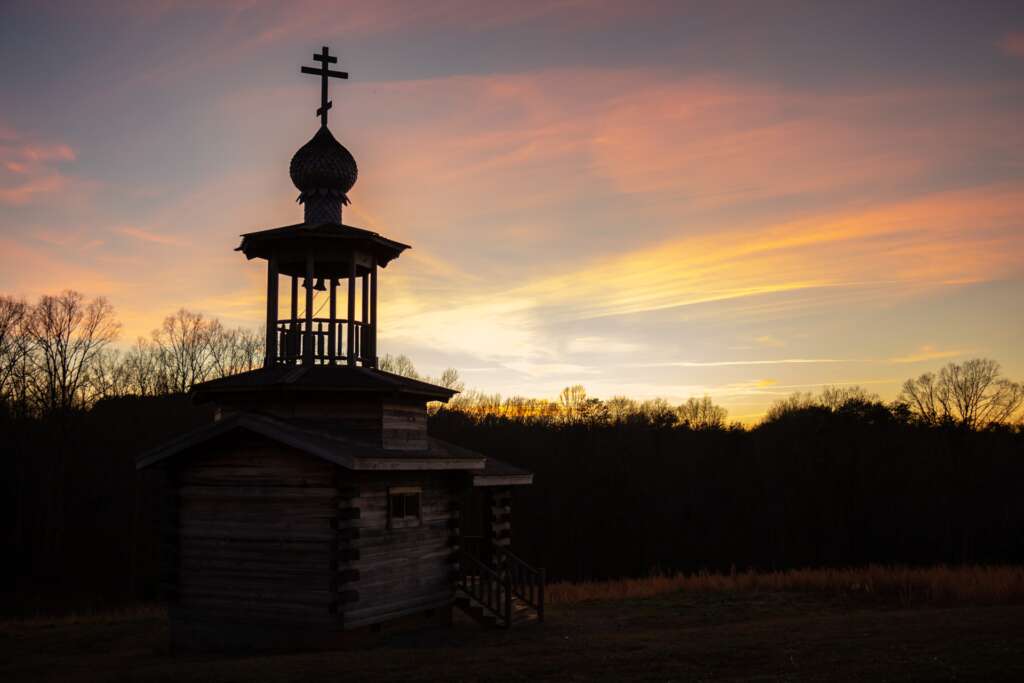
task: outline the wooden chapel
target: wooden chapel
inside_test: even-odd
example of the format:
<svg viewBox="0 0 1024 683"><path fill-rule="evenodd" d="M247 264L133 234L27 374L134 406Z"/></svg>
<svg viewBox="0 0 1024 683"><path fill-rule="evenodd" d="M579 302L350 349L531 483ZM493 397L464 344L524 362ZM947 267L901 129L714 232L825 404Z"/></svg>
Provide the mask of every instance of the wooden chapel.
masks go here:
<svg viewBox="0 0 1024 683"><path fill-rule="evenodd" d="M409 247L368 230L342 224L342 211L357 177L357 162L328 129L327 79L348 76L329 67L338 60L325 48L313 57L320 66L301 70L321 77L320 128L292 158L289 170L305 212L303 223L244 234L238 251L267 263L266 356L263 368L195 385L192 400L216 406L215 421L138 457L137 468L160 468L169 489L161 551L173 650L330 648L346 642L347 632L427 613L450 621L452 608L460 608L483 625L507 627L519 619L543 619L544 575L511 553L511 487L532 484L532 474L473 451L432 438L427 431L427 402L450 400L454 390L379 370L377 353L378 273ZM466 537L462 512L482 510L481 538Z"/></svg>

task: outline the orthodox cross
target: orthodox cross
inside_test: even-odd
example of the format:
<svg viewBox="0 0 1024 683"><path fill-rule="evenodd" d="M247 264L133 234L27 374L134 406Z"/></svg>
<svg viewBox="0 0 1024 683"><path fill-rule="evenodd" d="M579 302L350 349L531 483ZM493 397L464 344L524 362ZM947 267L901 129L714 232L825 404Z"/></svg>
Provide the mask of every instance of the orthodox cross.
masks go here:
<svg viewBox="0 0 1024 683"><path fill-rule="evenodd" d="M327 127L327 112L332 106L332 102L327 99L328 93L328 77L348 79L348 72L329 70L328 64L337 63L338 58L329 54L329 48L324 45L320 54L314 53L313 59L321 63L320 68L301 66L301 72L305 74L319 75L321 79L321 105L317 112L321 119L322 127Z"/></svg>

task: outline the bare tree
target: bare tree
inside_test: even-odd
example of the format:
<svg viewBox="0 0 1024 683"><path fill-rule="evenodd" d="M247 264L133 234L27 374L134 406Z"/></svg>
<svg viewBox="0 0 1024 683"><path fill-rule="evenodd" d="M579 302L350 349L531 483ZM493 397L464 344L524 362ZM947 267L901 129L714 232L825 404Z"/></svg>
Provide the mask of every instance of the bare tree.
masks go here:
<svg viewBox="0 0 1024 683"><path fill-rule="evenodd" d="M677 420L677 415L675 410L664 398L656 398L643 401L639 407L639 412L647 422L653 426L662 427L668 427L674 425Z"/></svg>
<svg viewBox="0 0 1024 683"><path fill-rule="evenodd" d="M384 371L418 380L420 376L410 358L403 354L395 356L386 353L379 363L379 369Z"/></svg>
<svg viewBox="0 0 1024 683"><path fill-rule="evenodd" d="M1024 385L1002 378L999 362L988 359L971 359L961 364L950 363L937 373L925 373L915 379L908 379L904 384L898 400L908 405L912 413L926 423L935 424L945 421L953 421L971 428L980 428L1009 421L1024 403Z"/></svg>
<svg viewBox="0 0 1024 683"><path fill-rule="evenodd" d="M207 322L201 313L193 313L182 308L174 314L165 318L161 327L152 333L157 361L163 374L167 390L172 393L184 393L189 391L194 384L204 381L210 376L214 368L210 343L210 339L213 325Z"/></svg>
<svg viewBox="0 0 1024 683"><path fill-rule="evenodd" d="M136 340L136 344L122 356L121 364L126 384L126 394L142 396L150 396L167 393L168 389L163 379L157 356L157 346L141 337Z"/></svg>
<svg viewBox="0 0 1024 683"><path fill-rule="evenodd" d="M676 412L681 423L688 426L692 429L721 429L725 427L728 412L724 407L714 404L709 395L699 399L692 397L677 408Z"/></svg>
<svg viewBox="0 0 1024 683"><path fill-rule="evenodd" d="M613 424L626 422L638 415L640 411L639 404L635 400L622 396L615 396L604 402L609 421Z"/></svg>
<svg viewBox="0 0 1024 683"><path fill-rule="evenodd" d="M27 318L26 332L32 346L30 356L34 368L33 395L42 412L65 411L83 404L89 370L97 355L117 336L121 324L114 319L113 308L105 298L99 297L87 302L81 293L68 290L57 296L42 296Z"/></svg>
<svg viewBox="0 0 1024 683"><path fill-rule="evenodd" d="M817 399L809 392L795 392L788 397L778 401L771 405L765 413L764 421L769 422L783 418L790 414L817 407L821 405Z"/></svg>
<svg viewBox="0 0 1024 683"><path fill-rule="evenodd" d="M214 319L207 323L207 340L212 376L222 377L255 369L262 364L264 344L262 332L241 327L229 330L223 327L219 320Z"/></svg>
<svg viewBox="0 0 1024 683"><path fill-rule="evenodd" d="M25 332L25 326L28 309L26 302L0 295L0 401L7 401L13 403L17 401L19 368L24 366L29 348Z"/></svg>
<svg viewBox="0 0 1024 683"><path fill-rule="evenodd" d="M125 362L125 355L116 349L107 348L101 351L95 357L89 368L88 377L88 394L89 402L105 398L111 398L129 395L131 393L128 378L128 368Z"/></svg>
<svg viewBox="0 0 1024 683"><path fill-rule="evenodd" d="M464 382L460 378L456 368L446 368L442 373L440 377L435 380L431 380L434 384L460 392L464 390L465 386Z"/></svg>
<svg viewBox="0 0 1024 683"><path fill-rule="evenodd" d="M587 397L585 388L580 383L563 389L559 396L559 404L561 408L562 418L567 423L576 423L581 422L585 419Z"/></svg>
<svg viewBox="0 0 1024 683"><path fill-rule="evenodd" d="M863 404L876 403L880 401L880 396L858 385L849 386L828 386L823 389L818 402L823 407L835 412L851 404Z"/></svg>

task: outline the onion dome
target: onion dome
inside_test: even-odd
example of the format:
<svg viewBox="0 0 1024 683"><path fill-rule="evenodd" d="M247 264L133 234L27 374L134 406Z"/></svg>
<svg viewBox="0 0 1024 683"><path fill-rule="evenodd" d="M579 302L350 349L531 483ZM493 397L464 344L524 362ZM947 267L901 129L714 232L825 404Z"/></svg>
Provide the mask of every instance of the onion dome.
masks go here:
<svg viewBox="0 0 1024 683"><path fill-rule="evenodd" d="M295 153L290 164L290 178L300 191L299 202L306 205L307 222L314 222L309 220L311 204L321 205L315 212L319 218L340 223L340 205L349 203L347 193L356 182L358 173L356 161L350 152L337 141L326 126L321 126L317 133ZM319 209L324 209L328 212L325 218ZM337 215L332 214L336 205Z"/></svg>

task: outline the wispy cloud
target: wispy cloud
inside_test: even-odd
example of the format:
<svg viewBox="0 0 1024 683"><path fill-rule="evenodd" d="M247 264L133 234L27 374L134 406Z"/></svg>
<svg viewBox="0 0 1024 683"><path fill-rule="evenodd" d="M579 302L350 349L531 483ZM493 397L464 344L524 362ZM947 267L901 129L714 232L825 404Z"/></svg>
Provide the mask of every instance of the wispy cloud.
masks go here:
<svg viewBox="0 0 1024 683"><path fill-rule="evenodd" d="M917 363L958 357L970 354L973 351L966 349L939 349L931 345L923 345L916 351L906 355L892 357L887 360L892 363Z"/></svg>
<svg viewBox="0 0 1024 683"><path fill-rule="evenodd" d="M173 246L185 246L187 243L177 238L170 236L161 234L140 228L128 226L113 229L114 232L139 240L157 244Z"/></svg>
<svg viewBox="0 0 1024 683"><path fill-rule="evenodd" d="M58 169L59 164L75 161L76 155L72 147L62 143L42 143L30 140L10 128L4 128L0 137L0 189L0 204L15 206L27 205L42 197L50 196L66 190L71 180Z"/></svg>

